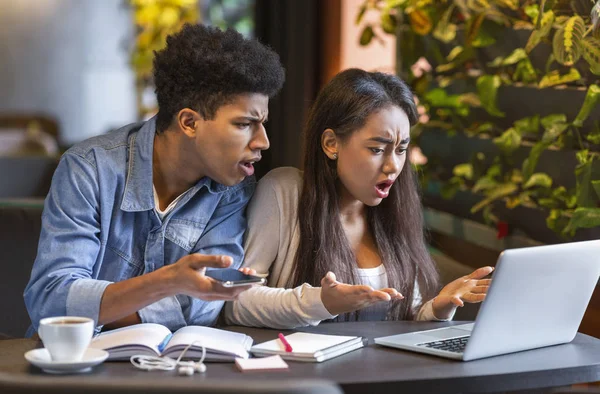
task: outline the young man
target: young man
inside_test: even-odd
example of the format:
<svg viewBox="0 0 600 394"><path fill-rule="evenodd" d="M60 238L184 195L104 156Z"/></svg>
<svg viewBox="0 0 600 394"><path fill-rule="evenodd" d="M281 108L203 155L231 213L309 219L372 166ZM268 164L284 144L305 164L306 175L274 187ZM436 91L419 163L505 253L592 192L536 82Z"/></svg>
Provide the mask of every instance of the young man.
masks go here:
<svg viewBox="0 0 600 394"><path fill-rule="evenodd" d="M238 32L188 24L178 33L168 38L166 48L155 54L154 73L159 110L157 117L83 142L69 149L61 158L45 203L38 253L24 297L33 325L30 335L43 317L65 315L85 316L95 319L99 331L104 324L114 327L144 322L160 323L174 330L187 324L210 325L216 320L224 300L233 300L244 288L225 288L204 274L207 268L239 267L243 259L242 237L246 226L244 211L255 187L253 164L270 145L263 124L267 120L268 100L280 90L284 80L284 72L277 54L257 41L244 39Z"/></svg>

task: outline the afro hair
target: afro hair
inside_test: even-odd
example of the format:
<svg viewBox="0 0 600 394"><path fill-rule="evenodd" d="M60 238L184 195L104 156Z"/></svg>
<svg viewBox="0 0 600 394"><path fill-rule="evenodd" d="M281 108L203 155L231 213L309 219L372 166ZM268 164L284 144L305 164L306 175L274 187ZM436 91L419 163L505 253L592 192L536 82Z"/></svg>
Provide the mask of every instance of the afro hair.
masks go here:
<svg viewBox="0 0 600 394"><path fill-rule="evenodd" d="M157 132L162 132L168 128L174 116L183 108L190 108L197 111L206 119L213 119L219 107L229 102L233 95L248 93L257 93L272 97L281 89L285 78L285 72L277 53L268 47L255 40L245 38L239 33L231 29L224 31L214 27L186 24L181 31L168 37L166 47L154 54L154 79L159 110L157 118Z"/></svg>

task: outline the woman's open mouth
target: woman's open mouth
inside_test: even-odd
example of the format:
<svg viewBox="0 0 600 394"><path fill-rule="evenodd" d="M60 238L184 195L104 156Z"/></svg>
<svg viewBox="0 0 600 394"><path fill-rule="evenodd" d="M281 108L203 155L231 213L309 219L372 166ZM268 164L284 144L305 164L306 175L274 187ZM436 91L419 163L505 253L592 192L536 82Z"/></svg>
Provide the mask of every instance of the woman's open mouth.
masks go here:
<svg viewBox="0 0 600 394"><path fill-rule="evenodd" d="M393 181L391 180L385 180L387 181L380 182L375 185L375 191L378 197L381 198L386 198L389 194L389 189L390 191L392 184L393 186Z"/></svg>

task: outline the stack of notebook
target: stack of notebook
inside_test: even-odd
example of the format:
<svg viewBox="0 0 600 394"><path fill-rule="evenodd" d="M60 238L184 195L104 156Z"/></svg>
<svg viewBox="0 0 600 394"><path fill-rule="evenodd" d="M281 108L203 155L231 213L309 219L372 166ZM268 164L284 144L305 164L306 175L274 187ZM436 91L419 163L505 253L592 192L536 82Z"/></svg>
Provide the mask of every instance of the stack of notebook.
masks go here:
<svg viewBox="0 0 600 394"><path fill-rule="evenodd" d="M296 332L285 337L291 348L291 352L286 350L286 345L280 339L276 339L253 346L250 351L253 355L261 357L275 355L280 355L283 359L295 361L312 362L321 362L363 347L366 342L365 338L354 336L345 336L316 334L300 332Z"/></svg>

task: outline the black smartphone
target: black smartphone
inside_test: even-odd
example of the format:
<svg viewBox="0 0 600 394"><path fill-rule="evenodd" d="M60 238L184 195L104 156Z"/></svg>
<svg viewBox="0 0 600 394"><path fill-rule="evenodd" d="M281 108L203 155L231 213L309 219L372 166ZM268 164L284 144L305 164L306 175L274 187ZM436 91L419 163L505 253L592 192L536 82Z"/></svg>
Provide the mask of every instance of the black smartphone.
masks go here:
<svg viewBox="0 0 600 394"><path fill-rule="evenodd" d="M247 275L243 273L236 269L228 268L223 269L218 269L206 270L205 275L214 279L221 282L224 287L232 287L256 284L264 284L266 279L257 276Z"/></svg>

